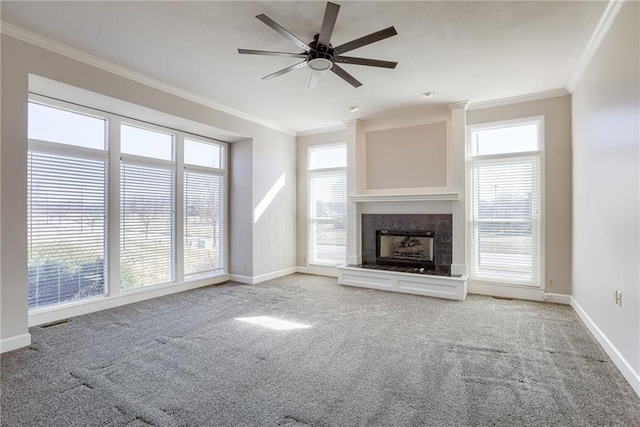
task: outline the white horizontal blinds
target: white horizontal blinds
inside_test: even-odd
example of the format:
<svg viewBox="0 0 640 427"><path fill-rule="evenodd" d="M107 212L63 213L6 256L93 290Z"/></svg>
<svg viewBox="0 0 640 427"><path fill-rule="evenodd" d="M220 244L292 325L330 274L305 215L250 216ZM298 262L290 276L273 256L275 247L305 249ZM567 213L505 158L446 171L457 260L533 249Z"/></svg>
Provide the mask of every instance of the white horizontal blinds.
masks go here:
<svg viewBox="0 0 640 427"><path fill-rule="evenodd" d="M476 278L513 281L528 284L538 284L540 230L539 225L539 207L540 201L538 175L538 157L487 161L477 161L473 172L474 226L474 246L473 269Z"/></svg>
<svg viewBox="0 0 640 427"><path fill-rule="evenodd" d="M471 258L470 262L471 278L475 280L539 286L541 273L541 172L538 127L537 123L513 126L513 130L506 127L476 131L472 135L473 152L490 154L472 157L470 163L471 179Z"/></svg>
<svg viewBox="0 0 640 427"><path fill-rule="evenodd" d="M163 130L155 130L121 123L120 130L121 162L120 175L120 286L123 291L159 284L169 283L175 281L175 231L176 169L174 161L174 135Z"/></svg>
<svg viewBox="0 0 640 427"><path fill-rule="evenodd" d="M211 275L223 272L223 262L222 253L223 247L224 180L223 176L200 172L185 170L184 177L184 272L186 279Z"/></svg>
<svg viewBox="0 0 640 427"><path fill-rule="evenodd" d="M30 149L28 158L28 308L38 308L101 295L105 294L107 215L107 161L83 156L53 154Z"/></svg>
<svg viewBox="0 0 640 427"><path fill-rule="evenodd" d="M120 195L121 277L121 289L126 290L173 281L175 223L174 219L175 193L175 168L121 161Z"/></svg>
<svg viewBox="0 0 640 427"><path fill-rule="evenodd" d="M311 241L310 248L310 262L316 264L340 265L344 263L346 258L346 173L343 169L335 171L310 171L310 237Z"/></svg>

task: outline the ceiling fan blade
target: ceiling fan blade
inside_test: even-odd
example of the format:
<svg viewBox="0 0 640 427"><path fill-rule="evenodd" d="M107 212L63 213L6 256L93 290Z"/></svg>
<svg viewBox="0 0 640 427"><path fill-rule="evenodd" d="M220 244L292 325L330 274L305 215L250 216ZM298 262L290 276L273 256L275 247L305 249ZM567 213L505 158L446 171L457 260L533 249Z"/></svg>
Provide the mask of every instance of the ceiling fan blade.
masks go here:
<svg viewBox="0 0 640 427"><path fill-rule="evenodd" d="M322 72L313 70L311 74L310 81L309 80L308 90L312 90L316 88L318 85L320 79L321 73Z"/></svg>
<svg viewBox="0 0 640 427"><path fill-rule="evenodd" d="M371 34L362 37L346 43L341 45L334 48L334 55L339 55L347 52L364 46L384 39L398 34L393 26L387 28Z"/></svg>
<svg viewBox="0 0 640 427"><path fill-rule="evenodd" d="M370 66L393 69L397 66L397 62L385 61L372 59L362 58L343 56L334 57L334 61L340 63L357 65Z"/></svg>
<svg viewBox="0 0 640 427"><path fill-rule="evenodd" d="M336 64L334 63L331 69L331 71L346 81L354 87L356 88L361 86L363 84L357 80L350 74Z"/></svg>
<svg viewBox="0 0 640 427"><path fill-rule="evenodd" d="M304 67L307 63L306 59L305 61L298 63L266 76L261 79L266 80L268 80L279 76L295 70Z"/></svg>
<svg viewBox="0 0 640 427"><path fill-rule="evenodd" d="M242 49L238 49L238 53L243 54L263 55L270 56L282 56L287 57L306 58L308 54L302 53L290 53L284 52L266 51L258 50Z"/></svg>
<svg viewBox="0 0 640 427"><path fill-rule="evenodd" d="M260 14L255 17L295 44L297 46L302 49L306 52L309 52L313 50L305 43L297 37L285 29L270 18L264 14Z"/></svg>
<svg viewBox="0 0 640 427"><path fill-rule="evenodd" d="M340 7L339 5L329 2L328 1L325 11L325 13L321 28L318 39L317 44L327 46L329 46L330 39L334 29Z"/></svg>

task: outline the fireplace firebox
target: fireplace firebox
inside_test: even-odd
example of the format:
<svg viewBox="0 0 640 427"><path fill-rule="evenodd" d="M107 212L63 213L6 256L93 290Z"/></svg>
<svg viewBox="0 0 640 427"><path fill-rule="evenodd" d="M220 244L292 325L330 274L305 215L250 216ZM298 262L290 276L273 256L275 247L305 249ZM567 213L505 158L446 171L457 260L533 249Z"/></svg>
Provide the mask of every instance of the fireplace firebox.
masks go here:
<svg viewBox="0 0 640 427"><path fill-rule="evenodd" d="M418 231L400 231L376 230L376 264L383 265L414 267L429 269L434 269L436 265L434 261L434 241L435 233L431 231L420 230Z"/></svg>

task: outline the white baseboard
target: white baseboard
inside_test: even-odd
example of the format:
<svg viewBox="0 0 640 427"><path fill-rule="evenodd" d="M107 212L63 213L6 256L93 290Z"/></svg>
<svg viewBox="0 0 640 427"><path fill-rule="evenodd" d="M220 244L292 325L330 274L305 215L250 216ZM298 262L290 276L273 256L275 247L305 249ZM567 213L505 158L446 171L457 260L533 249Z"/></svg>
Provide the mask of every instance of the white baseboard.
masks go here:
<svg viewBox="0 0 640 427"><path fill-rule="evenodd" d="M230 280L236 282L246 284L253 284L253 277L249 276L240 275L234 274L230 274L229 277Z"/></svg>
<svg viewBox="0 0 640 427"><path fill-rule="evenodd" d="M207 286L218 284L229 280L229 276L225 274L220 276L201 280L178 284L166 285L162 285L138 291L132 291L116 296L95 298L55 307L45 308L34 312L30 312L28 322L29 327L35 326L60 320L104 310L163 296Z"/></svg>
<svg viewBox="0 0 640 427"><path fill-rule="evenodd" d="M4 353L24 347L31 345L31 335L28 333L24 334L0 340L0 353Z"/></svg>
<svg viewBox="0 0 640 427"><path fill-rule="evenodd" d="M292 274L298 272L298 267L289 267L291 268L283 269L278 271L272 272L257 276L247 276L232 274L230 275L229 279L236 282L247 284L255 284L259 283L276 278L281 277Z"/></svg>
<svg viewBox="0 0 640 427"><path fill-rule="evenodd" d="M573 297L571 297L571 306L592 334L600 344L611 359L618 369L629 383L638 396L640 397L640 374L633 369L633 368L606 336L593 321L587 313Z"/></svg>
<svg viewBox="0 0 640 427"><path fill-rule="evenodd" d="M468 293L499 297L502 298L510 298L537 301L544 301L545 294L543 289L537 288L518 286L468 281Z"/></svg>
<svg viewBox="0 0 640 427"><path fill-rule="evenodd" d="M297 266L297 272L300 273L315 275L321 276L334 277L338 278L338 272L337 267L321 266L314 265L310 265L305 267L303 266Z"/></svg>
<svg viewBox="0 0 640 427"><path fill-rule="evenodd" d="M544 301L547 302L561 304L570 305L571 303L571 297L570 295L562 294L548 293L544 293Z"/></svg>

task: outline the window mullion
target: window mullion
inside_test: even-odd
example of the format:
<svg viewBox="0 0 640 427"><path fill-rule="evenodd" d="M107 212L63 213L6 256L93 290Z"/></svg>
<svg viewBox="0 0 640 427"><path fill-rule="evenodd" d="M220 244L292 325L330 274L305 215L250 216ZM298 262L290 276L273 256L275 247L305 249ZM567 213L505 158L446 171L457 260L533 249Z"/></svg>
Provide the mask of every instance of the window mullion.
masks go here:
<svg viewBox="0 0 640 427"><path fill-rule="evenodd" d="M175 251L174 264L175 280L179 283L184 282L184 219L185 215L184 198L184 177L185 173L184 160L184 137L181 133L176 136L175 145L176 153L175 157L176 161L175 211L175 226L174 245Z"/></svg>
<svg viewBox="0 0 640 427"><path fill-rule="evenodd" d="M107 244L108 250L108 296L120 296L120 184L120 121L112 116L108 121L107 139L108 143L109 155L108 188L108 210L109 214L108 229L108 240Z"/></svg>

